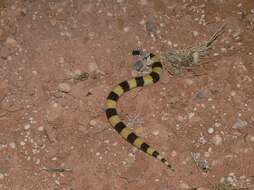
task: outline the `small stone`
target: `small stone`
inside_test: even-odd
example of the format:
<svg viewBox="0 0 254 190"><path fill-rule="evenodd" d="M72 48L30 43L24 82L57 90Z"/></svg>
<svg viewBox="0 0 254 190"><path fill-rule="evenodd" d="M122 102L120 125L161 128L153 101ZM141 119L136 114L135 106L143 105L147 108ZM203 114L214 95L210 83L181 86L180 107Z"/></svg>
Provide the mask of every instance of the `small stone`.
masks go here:
<svg viewBox="0 0 254 190"><path fill-rule="evenodd" d="M198 31L193 31L193 36L196 37L199 35Z"/></svg>
<svg viewBox="0 0 254 190"><path fill-rule="evenodd" d="M43 126L39 126L38 129L38 131L44 131L44 127Z"/></svg>
<svg viewBox="0 0 254 190"><path fill-rule="evenodd" d="M25 130L27 130L32 126L30 124L26 124L24 127Z"/></svg>
<svg viewBox="0 0 254 190"><path fill-rule="evenodd" d="M4 174L0 173L0 180L3 180L4 178Z"/></svg>
<svg viewBox="0 0 254 190"><path fill-rule="evenodd" d="M220 123L216 122L214 125L216 128L221 127L223 125Z"/></svg>
<svg viewBox="0 0 254 190"><path fill-rule="evenodd" d="M157 136L159 133L159 131L153 131L153 133L152 131L153 135Z"/></svg>
<svg viewBox="0 0 254 190"><path fill-rule="evenodd" d="M5 42L7 46L15 48L16 46L17 48L17 41L13 38L9 37L5 40L7 41Z"/></svg>
<svg viewBox="0 0 254 190"><path fill-rule="evenodd" d="M190 189L189 185L183 182L181 182L179 186L180 188L180 190L189 190Z"/></svg>
<svg viewBox="0 0 254 190"><path fill-rule="evenodd" d="M209 152L205 152L204 155L204 157L209 158L210 157L210 153Z"/></svg>
<svg viewBox="0 0 254 190"><path fill-rule="evenodd" d="M127 164L131 164L135 162L135 158L136 159L134 154L133 153L129 153L127 159L126 157L125 161Z"/></svg>
<svg viewBox="0 0 254 190"><path fill-rule="evenodd" d="M90 62L88 65L88 70L89 72L93 72L97 70L98 70L98 65L94 62Z"/></svg>
<svg viewBox="0 0 254 190"><path fill-rule="evenodd" d="M35 70L33 70L32 73L33 75L37 75L39 73Z"/></svg>
<svg viewBox="0 0 254 190"><path fill-rule="evenodd" d="M97 151L96 156L100 156L100 152L98 152Z"/></svg>
<svg viewBox="0 0 254 190"><path fill-rule="evenodd" d="M249 134L245 137L247 142L249 142L254 143L254 136Z"/></svg>
<svg viewBox="0 0 254 190"><path fill-rule="evenodd" d="M9 144L10 148L15 149L16 147L16 146L15 142L10 142Z"/></svg>
<svg viewBox="0 0 254 190"><path fill-rule="evenodd" d="M90 125L94 127L94 126L98 125L97 124L96 120L91 120L89 123Z"/></svg>
<svg viewBox="0 0 254 190"><path fill-rule="evenodd" d="M176 157L177 155L177 153L174 149L171 153L172 158L173 157Z"/></svg>
<svg viewBox="0 0 254 190"><path fill-rule="evenodd" d="M211 142L216 146L218 146L222 144L222 140L223 140L221 136L217 134L216 135L212 137Z"/></svg>
<svg viewBox="0 0 254 190"><path fill-rule="evenodd" d="M209 134L213 134L215 130L213 129L215 128L210 127L209 129L208 127L208 132Z"/></svg>
<svg viewBox="0 0 254 190"><path fill-rule="evenodd" d="M130 27L126 26L128 27L124 27L123 31L124 29L124 32L128 32L130 29Z"/></svg>
<svg viewBox="0 0 254 190"><path fill-rule="evenodd" d="M62 92L69 93L71 90L71 86L67 83L60 83L58 87L58 89Z"/></svg>
<svg viewBox="0 0 254 190"><path fill-rule="evenodd" d="M238 8L242 7L242 3L238 3L237 6Z"/></svg>
<svg viewBox="0 0 254 190"><path fill-rule="evenodd" d="M242 129L248 127L248 123L247 122L242 120L238 118L236 122L235 123L232 128L237 129Z"/></svg>

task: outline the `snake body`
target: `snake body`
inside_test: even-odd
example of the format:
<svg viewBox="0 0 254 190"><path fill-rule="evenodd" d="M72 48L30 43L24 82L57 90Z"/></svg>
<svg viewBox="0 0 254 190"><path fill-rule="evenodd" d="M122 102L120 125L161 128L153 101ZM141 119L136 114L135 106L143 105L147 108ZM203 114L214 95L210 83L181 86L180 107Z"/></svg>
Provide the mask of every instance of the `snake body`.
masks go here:
<svg viewBox="0 0 254 190"><path fill-rule="evenodd" d="M152 71L147 75L133 78L122 82L117 85L113 89L109 94L106 101L106 115L109 121L112 126L125 140L131 144L144 152L149 155L157 159L163 163L172 170L174 169L172 167L166 159L162 157L158 151L153 148L134 133L130 127L126 126L126 124L122 121L117 112L117 102L122 95L127 92L137 87L141 87L146 86L150 84L156 83L160 78L161 73L163 68L159 57L149 53L149 57L152 62ZM139 55L142 53L137 50L132 52L133 55Z"/></svg>

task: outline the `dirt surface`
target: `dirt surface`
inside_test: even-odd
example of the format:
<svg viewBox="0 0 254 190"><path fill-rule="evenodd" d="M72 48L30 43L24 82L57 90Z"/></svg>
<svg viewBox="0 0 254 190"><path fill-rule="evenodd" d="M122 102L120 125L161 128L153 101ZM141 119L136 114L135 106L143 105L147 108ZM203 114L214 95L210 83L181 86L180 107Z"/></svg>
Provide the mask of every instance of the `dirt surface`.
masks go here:
<svg viewBox="0 0 254 190"><path fill-rule="evenodd" d="M0 180L0 190L112 190L116 189L181 190L195 188L199 190L230 189L254 190L254 184L254 25L254 0L209 1L195 0L172 1L160 0L140 0L136 1L124 0L64 0L58 1L36 0L0 0ZM151 86L131 91L120 99L118 109L124 121L133 126L135 131L149 143L158 149L172 164L177 171L172 172L156 160L135 149L111 129L104 112L105 99L114 85L131 77L133 73L132 66L135 60L130 54L131 50L139 48L149 52L158 53L195 46L206 40L222 23L226 23L226 31L215 43L202 68L202 72L198 75L191 71L186 71L176 77L164 72L161 81Z"/></svg>

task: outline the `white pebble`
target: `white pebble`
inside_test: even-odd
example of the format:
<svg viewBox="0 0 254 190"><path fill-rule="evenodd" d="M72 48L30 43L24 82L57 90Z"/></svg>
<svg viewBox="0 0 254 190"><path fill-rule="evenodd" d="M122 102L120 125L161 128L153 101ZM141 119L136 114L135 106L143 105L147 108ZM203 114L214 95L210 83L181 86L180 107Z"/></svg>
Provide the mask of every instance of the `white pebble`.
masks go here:
<svg viewBox="0 0 254 190"><path fill-rule="evenodd" d="M159 131L153 131L153 133L152 131L153 135L157 136L159 133Z"/></svg>
<svg viewBox="0 0 254 190"><path fill-rule="evenodd" d="M173 157L176 157L177 155L177 153L174 149L171 153L172 158Z"/></svg>
<svg viewBox="0 0 254 190"><path fill-rule="evenodd" d="M26 124L24 127L25 130L27 130L32 126L30 124Z"/></svg>
<svg viewBox="0 0 254 190"><path fill-rule="evenodd" d="M254 136L249 134L246 136L246 141L249 142L250 142L254 143Z"/></svg>
<svg viewBox="0 0 254 190"><path fill-rule="evenodd" d="M205 152L204 155L204 157L208 158L209 156L210 158L210 153L209 152Z"/></svg>
<svg viewBox="0 0 254 190"><path fill-rule="evenodd" d="M216 128L221 127L223 125L220 123L216 122L214 125Z"/></svg>
<svg viewBox="0 0 254 190"><path fill-rule="evenodd" d="M100 152L98 152L97 151L96 156L99 156L100 154Z"/></svg>
<svg viewBox="0 0 254 190"><path fill-rule="evenodd" d="M180 190L185 190L190 189L189 185L183 182L181 182L179 186L180 188Z"/></svg>
<svg viewBox="0 0 254 190"><path fill-rule="evenodd" d="M92 120L88 123L92 126L96 126L97 123L96 120Z"/></svg>
<svg viewBox="0 0 254 190"><path fill-rule="evenodd" d="M193 31L193 36L196 37L199 35L198 31Z"/></svg>
<svg viewBox="0 0 254 190"><path fill-rule="evenodd" d="M213 134L215 130L213 129L215 128L210 127L209 129L208 127L208 132L209 134Z"/></svg>
<svg viewBox="0 0 254 190"><path fill-rule="evenodd" d="M43 131L44 129L44 127L43 126L39 126L38 129L38 131Z"/></svg>
<svg viewBox="0 0 254 190"><path fill-rule="evenodd" d="M130 29L130 27L124 27L123 31L124 29L124 32L128 32Z"/></svg>

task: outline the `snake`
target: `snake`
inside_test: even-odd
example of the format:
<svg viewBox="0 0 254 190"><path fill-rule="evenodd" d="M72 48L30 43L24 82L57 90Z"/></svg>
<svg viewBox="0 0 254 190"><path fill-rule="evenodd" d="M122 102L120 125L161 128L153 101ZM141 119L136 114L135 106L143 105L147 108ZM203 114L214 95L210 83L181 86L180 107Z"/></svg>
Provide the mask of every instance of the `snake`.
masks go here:
<svg viewBox="0 0 254 190"><path fill-rule="evenodd" d="M106 100L106 116L108 120L111 125L119 135L123 137L124 139L135 147L146 153L146 154L155 158L164 164L170 169L174 171L172 166L160 153L147 143L141 138L133 132L132 128L128 127L121 119L117 112L117 103L120 97L127 92L135 88L139 87L143 87L152 84L156 83L160 78L163 68L162 64L160 60L160 57L153 54L149 52L149 58L151 62L152 71L147 75L135 77L124 81L115 86L109 94ZM140 50L133 50L131 55L136 55L140 56L142 54Z"/></svg>

